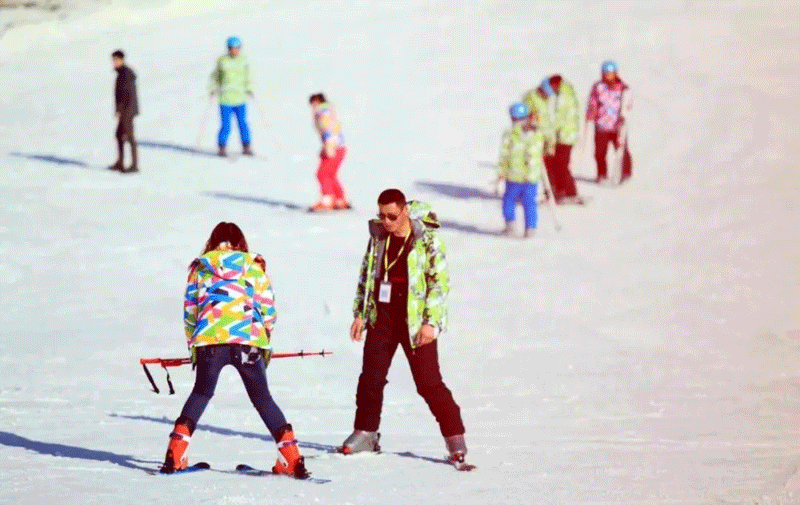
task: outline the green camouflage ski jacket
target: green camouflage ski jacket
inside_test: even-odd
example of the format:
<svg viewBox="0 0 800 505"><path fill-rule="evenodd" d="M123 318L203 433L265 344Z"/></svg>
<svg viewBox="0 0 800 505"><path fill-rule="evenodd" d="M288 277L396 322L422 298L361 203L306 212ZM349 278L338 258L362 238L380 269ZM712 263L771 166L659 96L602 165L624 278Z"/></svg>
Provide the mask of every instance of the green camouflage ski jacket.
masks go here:
<svg viewBox="0 0 800 505"><path fill-rule="evenodd" d="M518 122L502 134L498 166L498 175L510 182L521 183L534 183L539 181L544 167L544 136L540 129L528 127L524 122Z"/></svg>
<svg viewBox="0 0 800 505"><path fill-rule="evenodd" d="M413 244L408 256L408 273L409 283L407 320L412 348L415 347L414 338L423 324L428 324L437 329L437 336L446 330L447 322L446 296L449 292L449 276L445 259L446 249L436 230L440 227L437 217L428 204L415 201L408 202L411 222ZM370 238L367 250L361 266L359 282L353 308L355 317L365 320L368 325L375 325L377 315L376 286L383 274L383 260L388 234L378 219L371 219L369 223Z"/></svg>
<svg viewBox="0 0 800 505"><path fill-rule="evenodd" d="M580 129L580 113L577 98L573 86L565 80L561 80L559 93L555 96L555 127L557 143L569 145L575 145L579 139Z"/></svg>

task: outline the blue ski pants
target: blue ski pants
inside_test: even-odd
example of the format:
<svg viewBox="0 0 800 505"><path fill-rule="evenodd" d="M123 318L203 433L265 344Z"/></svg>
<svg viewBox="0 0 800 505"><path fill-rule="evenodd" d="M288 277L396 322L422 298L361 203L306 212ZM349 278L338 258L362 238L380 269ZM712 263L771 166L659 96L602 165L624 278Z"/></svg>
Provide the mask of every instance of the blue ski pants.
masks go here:
<svg viewBox="0 0 800 505"><path fill-rule="evenodd" d="M233 112L236 116L241 140L243 145L250 145L250 132L246 120L246 104L234 105L236 106L220 104L221 128L218 137L218 146L226 146L231 129L231 115Z"/></svg>
<svg viewBox="0 0 800 505"><path fill-rule="evenodd" d="M262 349L243 345L229 344L200 346L196 348L196 378L194 387L181 412L181 416L191 419L196 426L214 393L221 370L228 365L234 366L242 379L249 398L275 440L280 439L280 429L288 424L282 412L271 396L268 388L263 353Z"/></svg>
<svg viewBox="0 0 800 505"><path fill-rule="evenodd" d="M503 198L503 214L506 222L511 224L515 219L515 209L517 201L521 201L524 211L525 223L526 229L535 229L537 225L537 183L521 183L506 181L505 192Z"/></svg>

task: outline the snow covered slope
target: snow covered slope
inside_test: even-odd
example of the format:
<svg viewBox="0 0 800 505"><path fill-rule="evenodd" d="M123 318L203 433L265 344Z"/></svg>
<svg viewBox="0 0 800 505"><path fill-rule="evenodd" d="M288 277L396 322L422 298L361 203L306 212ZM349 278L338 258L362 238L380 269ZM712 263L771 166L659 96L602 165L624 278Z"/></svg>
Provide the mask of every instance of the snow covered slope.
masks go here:
<svg viewBox="0 0 800 505"><path fill-rule="evenodd" d="M800 74L800 8L787 2L612 1L336 2L190 2L186 0L130 0L77 11L66 19L10 29L0 41L0 303L0 503L481 503L798 503L800 450L800 247L797 163L800 156L795 77ZM172 370L176 396L151 394L137 359L144 356L184 356L181 316L185 269L219 220L235 220L268 263L277 293L276 350L333 348L333 357L274 361L268 370L272 392L297 431L310 471L334 481L326 485L207 472L169 478L147 474L162 461L169 430L194 382L189 367ZM350 432L362 349L347 339L357 272L378 192L393 185L433 205L443 220L452 276L451 329L440 341L443 373L463 411L475 473L463 474L435 462L445 451L435 422L416 393L403 356L397 356L386 392L381 455L343 459L332 450ZM584 97L608 57L615 58L636 94L631 130L634 178L621 189L580 183L581 192L594 198L586 208L557 208L564 230L557 235L544 208L535 240L509 241L492 235L502 226L499 202L486 193L508 104L549 73L561 72ZM204 148L214 149L216 121L205 91L211 66L232 33L241 36L253 70L257 102L249 109L258 159L227 160L190 154L208 106L211 118L200 133ZM188 450L190 458L224 470L242 462L267 467L275 449L234 371L226 370ZM307 96L321 89L336 103L350 149L340 174L357 210L339 215L310 215L298 210L314 200L317 140L310 125ZM136 121L142 173L129 177L104 170L115 156L110 52L122 47L137 74L142 115ZM581 177L593 177L593 162L586 152Z"/></svg>

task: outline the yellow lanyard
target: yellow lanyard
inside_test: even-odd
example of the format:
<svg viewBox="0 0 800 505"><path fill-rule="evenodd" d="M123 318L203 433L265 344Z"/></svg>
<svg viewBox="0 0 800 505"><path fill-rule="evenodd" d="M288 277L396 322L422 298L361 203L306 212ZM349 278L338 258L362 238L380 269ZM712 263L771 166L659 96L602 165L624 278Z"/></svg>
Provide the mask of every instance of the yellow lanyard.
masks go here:
<svg viewBox="0 0 800 505"><path fill-rule="evenodd" d="M391 237L391 233L387 238L386 245L386 251L384 255L384 282L388 282L388 272L399 260L402 255L409 237L410 237L410 231L404 236L404 241L402 245L396 258L390 263L388 263L389 246Z"/></svg>

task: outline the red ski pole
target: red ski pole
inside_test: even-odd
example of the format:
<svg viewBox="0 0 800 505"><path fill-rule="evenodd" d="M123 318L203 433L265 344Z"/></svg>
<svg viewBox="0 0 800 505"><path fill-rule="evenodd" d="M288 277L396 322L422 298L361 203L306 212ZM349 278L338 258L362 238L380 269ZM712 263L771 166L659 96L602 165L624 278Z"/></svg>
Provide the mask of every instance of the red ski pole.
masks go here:
<svg viewBox="0 0 800 505"><path fill-rule="evenodd" d="M184 358L140 358L140 362L149 381L155 393L161 393L147 367L147 364L157 364L164 368L168 385L170 390L170 394L174 394L174 389L167 368L172 367L180 366L192 363L192 359L188 357ZM311 351L306 351L302 350L297 352L271 353L271 358L285 358L298 357L303 358L309 356L324 356L333 354L331 350Z"/></svg>

